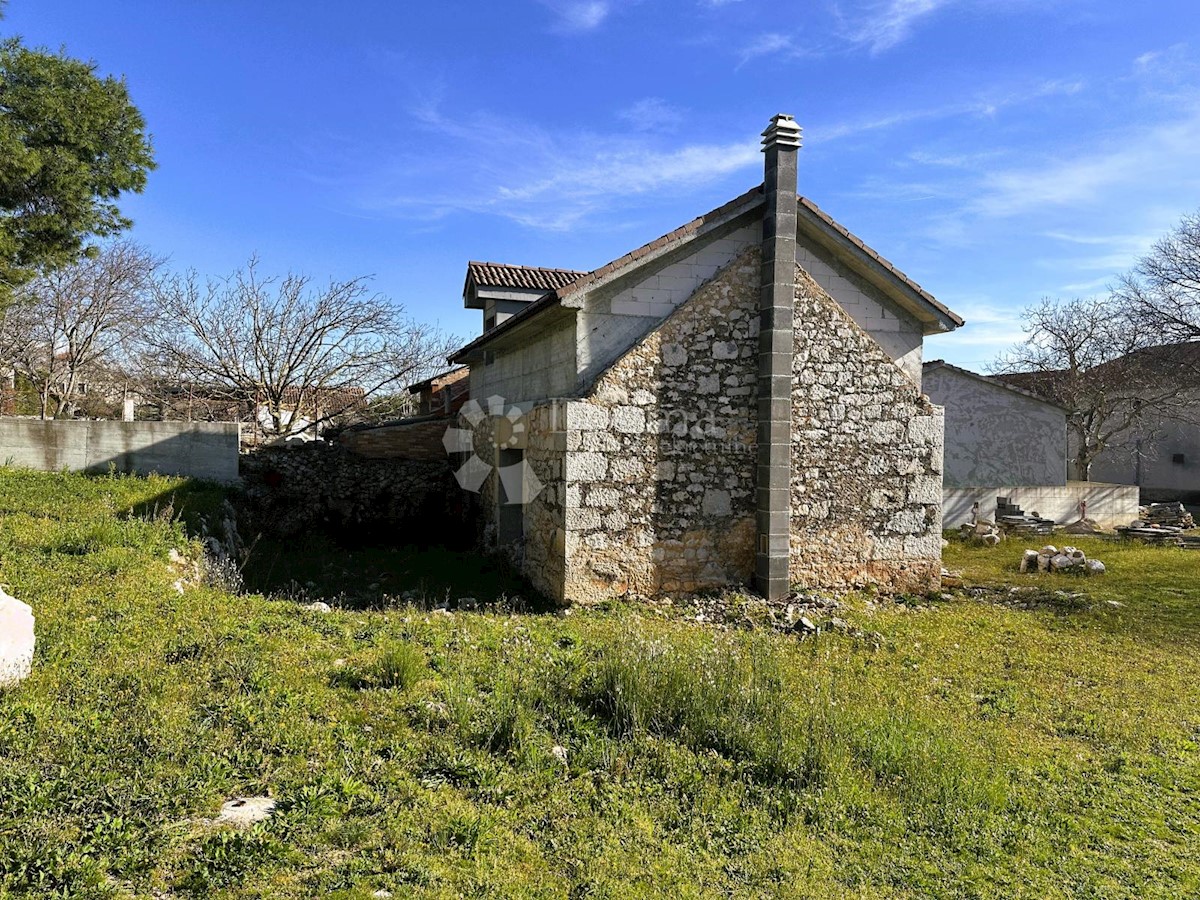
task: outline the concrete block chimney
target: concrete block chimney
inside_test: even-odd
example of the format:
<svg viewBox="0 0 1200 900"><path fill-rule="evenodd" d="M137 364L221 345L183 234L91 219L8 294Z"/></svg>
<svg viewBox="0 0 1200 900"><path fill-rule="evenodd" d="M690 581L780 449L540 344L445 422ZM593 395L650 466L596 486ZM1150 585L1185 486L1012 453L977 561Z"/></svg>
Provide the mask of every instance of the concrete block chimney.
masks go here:
<svg viewBox="0 0 1200 900"><path fill-rule="evenodd" d="M797 216L797 152L801 145L801 129L790 115L777 114L763 133L765 209L763 214L758 375L756 516L758 539L756 562L756 587L769 600L779 600L788 596L790 549L791 403Z"/></svg>

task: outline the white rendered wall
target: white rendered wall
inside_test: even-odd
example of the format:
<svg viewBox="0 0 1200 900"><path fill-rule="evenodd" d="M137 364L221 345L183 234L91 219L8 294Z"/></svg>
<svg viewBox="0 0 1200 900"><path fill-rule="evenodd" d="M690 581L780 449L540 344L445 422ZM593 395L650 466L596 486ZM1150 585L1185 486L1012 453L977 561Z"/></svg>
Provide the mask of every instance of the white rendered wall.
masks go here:
<svg viewBox="0 0 1200 900"><path fill-rule="evenodd" d="M923 390L934 403L945 408L945 441L944 482L947 487L1002 485L1063 485L1067 478L1066 411L1008 389L943 367L932 367L925 375Z"/></svg>

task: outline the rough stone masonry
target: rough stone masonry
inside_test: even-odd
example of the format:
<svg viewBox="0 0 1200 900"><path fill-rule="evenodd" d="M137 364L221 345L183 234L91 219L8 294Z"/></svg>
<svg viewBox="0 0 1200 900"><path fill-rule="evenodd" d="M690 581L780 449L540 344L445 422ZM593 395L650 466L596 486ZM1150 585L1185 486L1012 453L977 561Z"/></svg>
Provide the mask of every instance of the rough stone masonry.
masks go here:
<svg viewBox="0 0 1200 900"><path fill-rule="evenodd" d="M757 558L757 435L760 250L753 249L740 256L613 365L583 398L538 406L530 413L526 458L547 487L525 508L524 570L540 590L573 602L592 602L624 593L690 592L751 582ZM789 415L789 583L836 590L880 583L897 592L936 589L940 572L941 420L916 386L828 294L796 266Z"/></svg>

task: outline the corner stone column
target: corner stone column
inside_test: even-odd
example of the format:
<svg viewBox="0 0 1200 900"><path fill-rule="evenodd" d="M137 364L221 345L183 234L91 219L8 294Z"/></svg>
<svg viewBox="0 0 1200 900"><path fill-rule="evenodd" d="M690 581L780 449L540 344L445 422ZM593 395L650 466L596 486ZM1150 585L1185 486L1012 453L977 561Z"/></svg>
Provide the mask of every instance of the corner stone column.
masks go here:
<svg viewBox="0 0 1200 900"><path fill-rule="evenodd" d="M757 589L769 600L780 600L788 596L790 551L791 400L796 250L797 200L797 152L801 144L801 129L790 115L778 114L763 135L765 205L762 224L762 262L760 286L760 325L758 363L756 514L758 541L755 572Z"/></svg>

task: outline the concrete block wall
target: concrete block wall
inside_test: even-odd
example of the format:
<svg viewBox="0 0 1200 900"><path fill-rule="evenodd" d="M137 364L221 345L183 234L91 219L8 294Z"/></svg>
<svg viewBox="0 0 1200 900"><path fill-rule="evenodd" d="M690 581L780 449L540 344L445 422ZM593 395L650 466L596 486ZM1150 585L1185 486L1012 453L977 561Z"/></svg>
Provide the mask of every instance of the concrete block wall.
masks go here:
<svg viewBox="0 0 1200 900"><path fill-rule="evenodd" d="M236 423L186 422L125 422L121 421L0 419L0 462L45 471L66 470L105 473L112 466L118 472L144 475L153 473L225 482L237 481L240 443L240 425Z"/></svg>
<svg viewBox="0 0 1200 900"><path fill-rule="evenodd" d="M483 402L490 396L500 396L510 403L530 403L551 397L567 396L575 392L577 367L574 322L568 318L557 321L539 333L528 335L520 346L496 351L492 363L480 362L471 365L470 396Z"/></svg>
<svg viewBox="0 0 1200 900"><path fill-rule="evenodd" d="M851 275L824 251L802 240L797 243L797 264L804 269L816 284L838 303L861 328L868 333L896 364L920 387L922 382L922 362L923 328L917 321L892 304L881 298L875 290Z"/></svg>
<svg viewBox="0 0 1200 900"><path fill-rule="evenodd" d="M683 259L667 264L610 297L589 297L578 315L576 359L579 368L578 387L587 390L597 376L628 350L630 346L689 299L698 289L749 247L758 245L761 238L761 223L755 222L691 248L691 252Z"/></svg>

